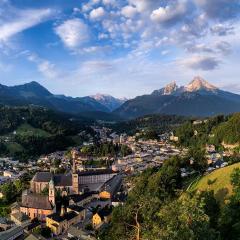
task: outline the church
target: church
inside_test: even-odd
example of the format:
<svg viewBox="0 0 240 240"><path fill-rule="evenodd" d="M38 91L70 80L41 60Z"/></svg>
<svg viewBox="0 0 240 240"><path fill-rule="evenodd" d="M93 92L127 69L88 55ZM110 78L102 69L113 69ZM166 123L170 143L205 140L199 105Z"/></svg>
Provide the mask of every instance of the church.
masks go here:
<svg viewBox="0 0 240 240"><path fill-rule="evenodd" d="M72 168L72 172L67 174L54 174L50 172L37 172L30 182L30 189L22 194L22 201L20 204L20 212L24 213L32 219L36 218L41 221L45 221L47 216L55 213L56 211L55 199L57 190L63 196L80 195L86 192L93 191L99 192L104 184L115 176L118 172L115 172L110 169L106 169L86 171L77 171L76 163L75 161L77 156L75 151L73 151L72 154L73 163Z"/></svg>

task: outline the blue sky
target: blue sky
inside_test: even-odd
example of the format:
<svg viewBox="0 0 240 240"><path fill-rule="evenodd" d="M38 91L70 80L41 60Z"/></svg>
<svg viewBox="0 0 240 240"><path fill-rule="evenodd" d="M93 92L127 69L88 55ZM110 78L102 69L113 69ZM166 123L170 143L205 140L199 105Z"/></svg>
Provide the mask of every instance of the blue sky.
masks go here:
<svg viewBox="0 0 240 240"><path fill-rule="evenodd" d="M14 85L33 81L37 81L54 93L75 96L84 96L99 93L107 93L117 97L132 97L143 94L149 93L155 89L159 89L169 82L176 81L180 86L188 83L194 76L199 75L218 87L240 94L240 0L112 0L20 0L0 0L0 84Z"/></svg>

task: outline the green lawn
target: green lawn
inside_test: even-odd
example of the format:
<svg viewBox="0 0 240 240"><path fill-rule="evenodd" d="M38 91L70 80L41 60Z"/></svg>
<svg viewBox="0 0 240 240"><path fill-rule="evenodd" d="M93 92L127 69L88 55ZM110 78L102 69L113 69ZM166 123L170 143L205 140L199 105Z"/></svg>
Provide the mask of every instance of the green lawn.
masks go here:
<svg viewBox="0 0 240 240"><path fill-rule="evenodd" d="M237 163L230 166L216 170L213 172L207 175L202 177L195 183L193 185L190 189L190 191L199 190L203 190L201 191L208 190L213 190L217 199L220 201L222 201L227 197L231 195L232 191L232 187L230 182L230 178L232 171L236 168L240 168L240 163Z"/></svg>
<svg viewBox="0 0 240 240"><path fill-rule="evenodd" d="M16 133L20 135L30 136L34 135L46 137L50 136L51 134L41 129L35 128L30 125L25 123L26 124L23 124L17 128Z"/></svg>

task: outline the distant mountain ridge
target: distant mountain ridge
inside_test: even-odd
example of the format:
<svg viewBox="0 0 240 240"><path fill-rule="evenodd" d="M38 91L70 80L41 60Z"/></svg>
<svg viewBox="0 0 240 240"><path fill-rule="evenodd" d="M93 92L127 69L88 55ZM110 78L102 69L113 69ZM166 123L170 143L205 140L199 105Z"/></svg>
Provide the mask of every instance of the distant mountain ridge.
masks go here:
<svg viewBox="0 0 240 240"><path fill-rule="evenodd" d="M95 99L95 100L103 105L108 108L110 112L113 111L118 108L125 102L128 100L126 98L120 99L119 99L107 94L99 94L98 92L98 94L90 96L91 98Z"/></svg>
<svg viewBox="0 0 240 240"><path fill-rule="evenodd" d="M114 109L120 106L123 102L111 96L108 96L108 102L96 100L91 96L72 98L74 97L68 97L64 95L55 95L38 83L33 81L29 83L24 84L10 87L11 86L0 85L0 104L13 106L32 105L37 105L49 108L57 111L69 113L73 114L77 114L87 112L104 112L109 113Z"/></svg>
<svg viewBox="0 0 240 240"><path fill-rule="evenodd" d="M228 92L219 89L200 77L195 77L188 85L179 87L174 81L163 88L154 91L148 95L139 96L126 102L113 113L125 118L133 118L149 114L154 114L158 113L165 114L170 114L188 116L195 116L202 117L220 114L228 114L240 111L240 95L235 94Z"/></svg>

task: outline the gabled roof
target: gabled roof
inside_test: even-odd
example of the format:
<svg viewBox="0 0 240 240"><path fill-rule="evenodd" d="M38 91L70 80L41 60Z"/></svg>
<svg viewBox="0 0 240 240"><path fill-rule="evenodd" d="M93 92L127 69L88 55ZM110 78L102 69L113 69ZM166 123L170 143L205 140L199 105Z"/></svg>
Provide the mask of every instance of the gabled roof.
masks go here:
<svg viewBox="0 0 240 240"><path fill-rule="evenodd" d="M35 182L50 182L50 181L52 177L52 173L48 172L37 172L33 178L32 180Z"/></svg>
<svg viewBox="0 0 240 240"><path fill-rule="evenodd" d="M74 194L69 196L69 199L75 202L75 203L80 202L89 197L95 194L97 194L97 192L91 191L92 192L87 192L80 195L81 194Z"/></svg>
<svg viewBox="0 0 240 240"><path fill-rule="evenodd" d="M114 177L110 179L105 183L101 189L101 191L106 191L110 193L112 195L113 195L118 191L121 186L122 182L122 176L120 175L115 175Z"/></svg>
<svg viewBox="0 0 240 240"><path fill-rule="evenodd" d="M50 210L54 209L50 202L48 198L48 196L44 196L39 194L27 194L22 196L22 201L21 206L23 207L39 209Z"/></svg>
<svg viewBox="0 0 240 240"><path fill-rule="evenodd" d="M109 208L105 207L101 209L96 213L101 217L102 221L104 218L105 217L109 216L112 212L112 208L110 206Z"/></svg>
<svg viewBox="0 0 240 240"><path fill-rule="evenodd" d="M72 211L70 212L65 213L63 216L62 216L57 213L52 214L47 216L47 218L49 218L55 221L56 222L61 222L66 220L68 221L76 217L77 216L79 215L76 212Z"/></svg>
<svg viewBox="0 0 240 240"><path fill-rule="evenodd" d="M86 209L82 207L77 205L71 205L66 208L79 213L85 210Z"/></svg>
<svg viewBox="0 0 240 240"><path fill-rule="evenodd" d="M110 169L102 169L100 170L95 170L87 171L83 171L78 173L79 176L84 176L97 175L112 174L117 174L117 172L115 172Z"/></svg>
<svg viewBox="0 0 240 240"><path fill-rule="evenodd" d="M10 215L12 216L16 219L21 222L24 222L30 220L30 218L25 214L21 212L17 212Z"/></svg>
<svg viewBox="0 0 240 240"><path fill-rule="evenodd" d="M12 238L12 237L18 235L19 233L19 237L22 233L23 235L23 228L19 226L15 226L17 227L14 227L8 230L1 232L0 233L0 239L3 240L8 240Z"/></svg>
<svg viewBox="0 0 240 240"><path fill-rule="evenodd" d="M33 178L32 181L37 182L42 182L49 183L52 179L56 187L57 186L72 186L72 178L71 174L65 175L67 174L59 174L53 175L52 173L48 172L37 172Z"/></svg>
<svg viewBox="0 0 240 240"><path fill-rule="evenodd" d="M68 186L72 186L72 176L70 174L66 175L62 174L57 174L59 175L54 175L53 179L55 184L55 186L63 186L67 187Z"/></svg>

